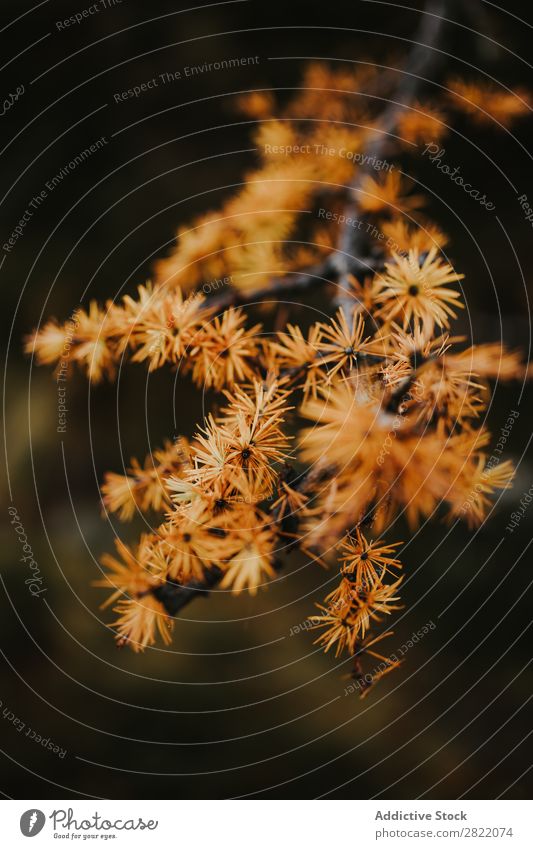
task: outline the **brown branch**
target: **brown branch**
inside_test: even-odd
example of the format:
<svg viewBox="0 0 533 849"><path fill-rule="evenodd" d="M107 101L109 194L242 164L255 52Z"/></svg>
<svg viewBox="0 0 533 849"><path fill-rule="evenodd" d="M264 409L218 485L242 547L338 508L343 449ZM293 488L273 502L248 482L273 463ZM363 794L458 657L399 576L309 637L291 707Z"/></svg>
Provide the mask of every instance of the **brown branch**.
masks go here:
<svg viewBox="0 0 533 849"><path fill-rule="evenodd" d="M380 264L372 254L372 248L368 235L364 231L346 224L342 230L337 249L321 263L304 270L270 280L267 285L255 290L245 291L234 288L208 299L207 305L218 312L232 306L247 305L271 300L277 301L296 292L320 287L335 282L340 287L334 301L349 312L356 303L348 278L349 274L366 273ZM429 0L420 26L413 40L413 45L394 101L384 110L373 140L368 145L366 163L359 167L349 190L351 198L345 209L346 219L352 219L358 216L357 192L365 175L371 172L372 167L369 163L372 159L381 157L389 142L389 138L404 111L415 99L428 74L435 71L443 58L436 46L442 34L445 14L453 4L455 0Z"/></svg>
<svg viewBox="0 0 533 849"><path fill-rule="evenodd" d="M218 584L222 578L223 572L218 567L214 566L205 570L203 580L196 580L192 581L187 584L181 584L170 581L166 581L162 586L158 587L152 591L153 596L164 605L166 611L169 615L174 616L184 607L199 595L207 596L210 590Z"/></svg>
<svg viewBox="0 0 533 849"><path fill-rule="evenodd" d="M401 116L418 95L420 89L426 81L429 75L435 72L442 63L444 56L436 47L442 36L445 15L453 5L454 0L430 0L422 14L422 21L413 39L413 45L394 99L385 109L376 129L376 138L368 145L368 157L358 169L350 188L351 200L345 210L346 220L359 217L358 193L364 178L373 170L370 161L381 158L387 148L390 136L396 127ZM351 263L355 257L371 253L370 240L364 230L346 225L342 229L339 244L339 248L332 260L339 275L339 289L335 302L350 313L356 303L351 288L348 276L352 271Z"/></svg>
<svg viewBox="0 0 533 849"><path fill-rule="evenodd" d="M213 308L217 311L222 311L232 306L247 305L270 300L280 300L286 295L309 288L313 285L321 286L332 282L331 275L336 273L329 256L324 262L293 274L271 279L266 285L258 289L246 291L233 287L221 294L208 299L206 303L206 307Z"/></svg>
<svg viewBox="0 0 533 849"><path fill-rule="evenodd" d="M172 616L176 616L182 608L198 596L207 596L211 590L215 588L223 577L223 572L218 566L211 566L205 570L203 580L195 580L185 584L169 581L151 591L154 597L163 604L167 613ZM291 468L287 466L285 472L286 479L290 482L291 488L303 493L311 491L320 483L332 475L334 469L330 466L316 466L300 476ZM294 514L287 517L276 516L273 510L273 520L279 522L279 531L280 535L289 531L291 535L297 533L298 519ZM282 570L283 564L279 559L274 565L277 570ZM292 545L288 545L286 550L291 550L297 542Z"/></svg>
<svg viewBox="0 0 533 849"><path fill-rule="evenodd" d="M206 306L219 312L233 306L250 305L271 300L277 302L294 293L335 283L339 273L334 259L336 252L327 257L323 262L300 271L281 277L273 278L263 287L246 291L232 287L225 292L207 299ZM350 256L346 260L352 274L362 270L368 270L375 267L376 259L370 256Z"/></svg>

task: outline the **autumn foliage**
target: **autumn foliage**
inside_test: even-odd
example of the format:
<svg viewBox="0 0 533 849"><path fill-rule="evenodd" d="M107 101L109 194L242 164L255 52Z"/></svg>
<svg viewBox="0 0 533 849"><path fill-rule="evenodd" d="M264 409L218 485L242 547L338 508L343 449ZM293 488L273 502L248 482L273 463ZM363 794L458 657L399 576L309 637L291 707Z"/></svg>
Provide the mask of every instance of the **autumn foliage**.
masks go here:
<svg viewBox="0 0 533 849"><path fill-rule="evenodd" d="M337 569L339 582L312 615L320 647L353 657L353 677L363 680L365 658L382 663L371 684L398 665L375 649L386 634L375 630L399 607L403 576L400 541L387 539L392 521L401 514L412 532L425 519L463 520L474 528L485 519L494 495L512 485L512 462L494 460L484 419L492 381L523 377L520 355L495 343L472 346L449 328L464 306L463 275L452 266L446 234L422 212L426 198L400 171L396 157L419 156L418 144L442 140L453 120L507 123L527 111L526 96L452 80L440 101L415 100L398 111L394 131L381 132L380 114L397 81L376 69L312 64L296 96L281 106L269 92L251 92L236 104L255 125L256 166L224 204L179 231L174 252L157 263L152 282L139 286L137 294L79 311L71 322L49 321L27 340L27 351L43 364L56 365L69 339L69 366L77 363L94 383L115 376L128 360L153 370L169 366L208 395L212 411L191 438L168 442L142 462L133 459L126 474L108 473L101 489L104 507L127 523L138 512L149 513L155 529L130 546L117 539L116 553L102 558L107 574L95 583L112 591L105 605L113 608L117 640L139 651L160 639L169 644L175 615L195 593L213 587L254 595L274 577L296 549L303 553L311 568ZM329 306L327 315L307 327L297 304L316 288ZM211 283L224 277L231 281L221 289Z"/></svg>

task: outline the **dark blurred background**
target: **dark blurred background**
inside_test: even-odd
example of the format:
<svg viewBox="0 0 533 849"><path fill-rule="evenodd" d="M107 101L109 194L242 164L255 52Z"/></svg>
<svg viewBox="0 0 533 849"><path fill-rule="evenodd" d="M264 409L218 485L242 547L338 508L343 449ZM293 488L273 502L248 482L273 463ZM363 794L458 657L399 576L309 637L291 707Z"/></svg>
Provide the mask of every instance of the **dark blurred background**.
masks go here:
<svg viewBox="0 0 533 849"><path fill-rule="evenodd" d="M6 504L15 504L48 592L34 599L23 582L28 573L6 508L2 528L3 613L1 619L3 666L0 689L4 795L16 797L212 798L245 795L306 798L329 794L340 797L528 797L531 793L530 554L533 510L527 510L513 534L505 529L533 478L531 462L525 454L530 434L529 400L519 384L498 385L488 421L497 435L513 409L520 411L504 451L520 465L514 490L501 499L490 520L477 533L435 524L423 528L406 548L405 610L398 615L390 651L430 621L437 626L407 654L404 666L362 702L344 694L346 668L316 650L311 633L290 634L324 594L325 573L294 562L290 571L255 599L213 595L190 606L176 625L174 644L138 655L115 648L108 612L97 609L104 596L89 585L99 575L98 556L112 547L115 532L133 541L141 525L115 526L101 519L98 490L102 475L178 433L191 434L202 413L201 396L165 369L148 378L142 365L123 369L119 384L90 388L79 372L68 382L68 432L56 433L56 385L49 369L36 369L22 353L22 337L47 316L69 317L78 304L131 292L149 277L153 261L169 252L177 225L217 205L254 162L249 125L230 107L231 93L269 87L286 95L298 82L307 58L369 59L396 66L416 28L420 14L393 2L218 2L182 12L175 2L124 0L62 31L55 24L91 4L49 1L30 7L2 0L2 100L23 84L25 92L1 118L2 169L1 242L5 242L32 199L79 152L103 135L108 142L46 197L10 253L0 252L6 361L5 408ZM532 192L530 147L533 122L522 119L509 134L460 120L444 144L447 157L496 203L496 215L489 214L424 160L404 162L433 194L428 211L451 236L450 257L464 273L468 312L461 325L476 342L498 340L529 350L529 302L533 238L516 196ZM531 13L524 3L508 2L503 12L491 4L469 2L445 42L447 73L465 76L480 72L511 86L533 86L527 59L531 42ZM257 55L260 63L233 70L206 73L157 88L129 101L115 104L113 95L162 73L229 57ZM61 748L55 755L27 729Z"/></svg>

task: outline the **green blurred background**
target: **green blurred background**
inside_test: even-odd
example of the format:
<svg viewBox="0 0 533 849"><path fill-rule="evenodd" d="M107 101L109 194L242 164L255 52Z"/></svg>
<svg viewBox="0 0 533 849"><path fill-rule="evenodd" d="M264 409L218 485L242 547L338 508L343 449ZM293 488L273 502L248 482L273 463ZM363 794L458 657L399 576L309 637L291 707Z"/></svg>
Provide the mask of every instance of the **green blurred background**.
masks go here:
<svg viewBox="0 0 533 849"><path fill-rule="evenodd" d="M497 434L513 408L520 411L504 454L520 463L515 488L501 499L490 521L476 533L435 524L422 528L405 549L404 609L397 618L391 652L431 620L438 626L407 654L403 670L389 677L363 702L344 694L346 668L316 650L310 633L289 634L310 615L330 576L295 559L274 585L255 599L218 594L189 606L176 624L173 646L139 655L115 647L108 613L97 609L103 595L89 585L99 575L98 556L112 547L115 532L132 541L143 526L111 524L101 518L98 485L106 468L119 471L131 455L141 456L177 433L191 434L203 414L202 397L168 370L148 376L142 365L123 369L119 383L90 389L81 373L69 381L67 433L56 433L56 385L49 369L36 369L22 354L22 337L46 316L69 317L78 304L131 292L148 277L154 259L168 252L177 225L218 204L254 161L249 128L230 107L229 92L269 87L287 92L298 83L307 56L396 64L420 16L394 3L215 3L179 15L175 3L126 1L61 32L54 23L84 7L82 3L49 2L7 26L21 14L20 3L2 0L4 69L2 91L6 95L24 83L25 95L2 118L2 244L33 197L75 155L103 135L110 141L50 193L1 267L6 368L5 398L6 498L15 505L47 587L46 595L33 599L24 583L27 574L7 510L2 528L3 613L1 620L3 667L0 689L4 795L18 797L210 798L249 795L287 798L334 797L526 797L531 794L531 640L530 541L533 510L528 510L512 535L504 529L533 476L526 449L530 435L530 399L519 385L498 386L488 420ZM521 121L509 135L460 121L445 144L448 159L495 201L499 222L425 161L404 161L433 195L429 211L451 236L450 256L466 277L468 312L460 324L475 341L499 340L528 349L533 234L520 209L516 195L532 193L530 160L531 122ZM453 29L446 45L449 74L466 74L470 65L509 85L531 85L529 68L518 57L527 55L532 31L520 3L509 3L505 12L470 2L472 16ZM115 105L113 94L165 71L233 56L260 55L258 65L202 75ZM25 735L29 727L67 752L62 758ZM474 38L468 26L487 32L488 38ZM17 732L11 713L26 726ZM394 537L410 538L401 525Z"/></svg>

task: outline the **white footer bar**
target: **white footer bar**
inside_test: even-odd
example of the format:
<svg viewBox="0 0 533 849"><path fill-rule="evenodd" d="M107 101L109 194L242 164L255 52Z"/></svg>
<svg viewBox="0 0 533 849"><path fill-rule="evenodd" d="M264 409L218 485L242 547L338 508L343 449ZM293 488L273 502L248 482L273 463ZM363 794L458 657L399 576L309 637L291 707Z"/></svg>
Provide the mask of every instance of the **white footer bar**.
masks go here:
<svg viewBox="0 0 533 849"><path fill-rule="evenodd" d="M19 801L8 800L0 802L0 823L1 845L7 848L22 846L47 847L68 844L131 847L190 847L226 849L288 849L313 846L364 849L370 846L416 849L454 847L533 847L533 827L531 823L531 803L527 801L377 801L329 800L317 801L263 800L229 801L209 800L179 801L143 800Z"/></svg>

